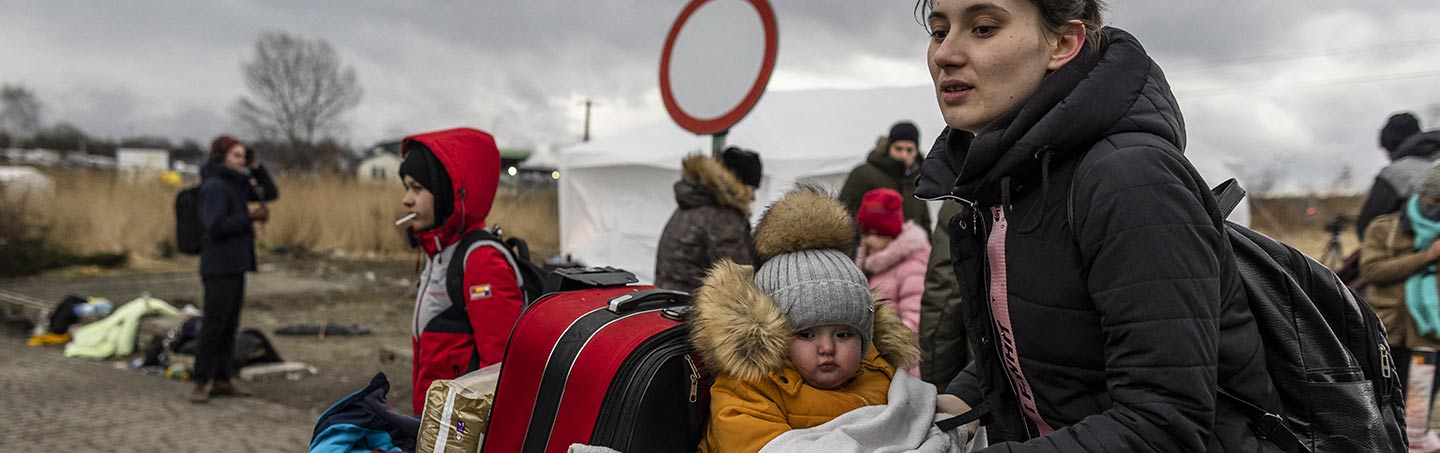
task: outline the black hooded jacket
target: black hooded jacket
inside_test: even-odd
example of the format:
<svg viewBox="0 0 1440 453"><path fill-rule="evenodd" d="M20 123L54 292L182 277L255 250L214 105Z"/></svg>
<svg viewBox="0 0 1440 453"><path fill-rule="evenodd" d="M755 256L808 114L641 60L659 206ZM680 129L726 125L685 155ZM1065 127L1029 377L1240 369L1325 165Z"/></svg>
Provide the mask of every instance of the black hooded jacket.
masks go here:
<svg viewBox="0 0 1440 453"><path fill-rule="evenodd" d="M239 274L256 270L255 243L255 233L250 217L248 202L272 201L278 197L278 191L269 173L264 166L257 167L247 175L228 168L218 162L210 162L202 167L199 200L200 218L206 233L206 242L200 253L200 274L205 275Z"/></svg>
<svg viewBox="0 0 1440 453"><path fill-rule="evenodd" d="M994 418L988 429L993 451L1279 451L1252 435L1246 418L1229 400L1216 400L1220 387L1263 407L1279 409L1279 401L1265 367L1264 348L1221 227L1219 211L1207 185L1184 157L1183 119L1163 74L1132 35L1108 27L1096 53L1088 42L1078 58L1051 74L1022 106L993 122L977 136L950 130L943 151L930 154L924 162L917 196L958 200L964 207L949 223L953 259L963 305L958 319L939 322L963 322L977 356L946 390L975 407L987 406Z"/></svg>

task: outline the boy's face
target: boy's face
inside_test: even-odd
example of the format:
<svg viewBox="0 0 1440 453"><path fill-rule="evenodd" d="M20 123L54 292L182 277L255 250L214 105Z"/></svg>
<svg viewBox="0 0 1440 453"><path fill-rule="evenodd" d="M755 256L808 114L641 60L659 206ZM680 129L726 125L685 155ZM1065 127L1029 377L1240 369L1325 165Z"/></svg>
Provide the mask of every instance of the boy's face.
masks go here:
<svg viewBox="0 0 1440 453"><path fill-rule="evenodd" d="M416 215L409 223L414 231L422 231L433 227L435 212L433 194L410 176L406 175L403 180L406 191L402 201L407 213Z"/></svg>
<svg viewBox="0 0 1440 453"><path fill-rule="evenodd" d="M788 341L788 356L807 384L813 387L826 390L838 388L855 376L859 370L863 354L860 335L853 327L840 325L821 325L798 331Z"/></svg>

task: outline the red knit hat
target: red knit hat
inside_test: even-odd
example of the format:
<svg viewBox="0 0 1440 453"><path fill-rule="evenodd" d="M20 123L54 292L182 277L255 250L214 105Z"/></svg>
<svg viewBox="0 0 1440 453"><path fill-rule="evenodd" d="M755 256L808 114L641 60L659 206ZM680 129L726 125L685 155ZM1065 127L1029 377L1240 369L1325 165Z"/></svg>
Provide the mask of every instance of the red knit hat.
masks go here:
<svg viewBox="0 0 1440 453"><path fill-rule="evenodd" d="M856 214L858 226L864 234L876 234L891 237L899 236L903 222L903 198L897 191L887 188L881 188L869 191L865 193Z"/></svg>
<svg viewBox="0 0 1440 453"><path fill-rule="evenodd" d="M227 135L220 135L212 141L209 157L210 161L217 162L223 161L225 154L234 146L242 143L234 137Z"/></svg>

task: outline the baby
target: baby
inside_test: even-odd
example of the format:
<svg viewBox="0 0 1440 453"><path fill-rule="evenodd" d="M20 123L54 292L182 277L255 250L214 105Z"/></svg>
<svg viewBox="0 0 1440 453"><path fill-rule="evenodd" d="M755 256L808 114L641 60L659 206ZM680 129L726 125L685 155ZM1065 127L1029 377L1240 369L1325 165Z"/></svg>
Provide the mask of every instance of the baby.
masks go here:
<svg viewBox="0 0 1440 453"><path fill-rule="evenodd" d="M819 191L801 188L786 195L768 209L755 230L759 267L755 269L724 260L713 267L698 293L692 325L692 339L709 366L718 372L711 390L711 417L701 449L706 452L754 452L787 430L815 427L851 410L865 406L886 404L890 383L897 367L911 366L919 357L913 334L901 322L894 309L871 296L866 278L847 253L855 248L856 227L841 204Z"/></svg>

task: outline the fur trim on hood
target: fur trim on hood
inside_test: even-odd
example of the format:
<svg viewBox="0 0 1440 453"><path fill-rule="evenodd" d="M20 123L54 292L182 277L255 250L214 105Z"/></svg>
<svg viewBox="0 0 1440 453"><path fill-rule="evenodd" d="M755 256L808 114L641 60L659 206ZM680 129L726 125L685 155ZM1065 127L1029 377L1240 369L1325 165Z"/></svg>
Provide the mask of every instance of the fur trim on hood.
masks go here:
<svg viewBox="0 0 1440 453"><path fill-rule="evenodd" d="M856 261L858 266L869 275L879 274L889 270L903 262L916 252L929 246L930 242L924 230L918 225L911 221L907 221L903 224L901 234L894 238L886 248L877 252L869 253L864 246L857 253Z"/></svg>
<svg viewBox="0 0 1440 453"><path fill-rule="evenodd" d="M788 342L792 334L791 326L769 297L753 283L753 268L724 260L713 266L698 293L690 322L692 341L707 363L721 373L749 382L754 382L789 365ZM872 302L875 310L873 344L883 359L898 369L918 364L919 354L915 334L903 325L897 312L887 303L877 298Z"/></svg>
<svg viewBox="0 0 1440 453"><path fill-rule="evenodd" d="M760 264L778 255L806 250L833 249L853 257L858 234L852 217L841 203L819 188L807 186L800 186L769 206L755 229L755 242Z"/></svg>
<svg viewBox="0 0 1440 453"><path fill-rule="evenodd" d="M744 184L719 161L704 154L693 154L682 160L682 176L691 178L702 187L709 190L717 205L738 210L748 218L750 214L750 204L746 199Z"/></svg>

